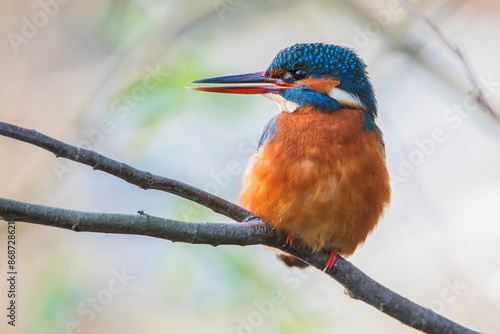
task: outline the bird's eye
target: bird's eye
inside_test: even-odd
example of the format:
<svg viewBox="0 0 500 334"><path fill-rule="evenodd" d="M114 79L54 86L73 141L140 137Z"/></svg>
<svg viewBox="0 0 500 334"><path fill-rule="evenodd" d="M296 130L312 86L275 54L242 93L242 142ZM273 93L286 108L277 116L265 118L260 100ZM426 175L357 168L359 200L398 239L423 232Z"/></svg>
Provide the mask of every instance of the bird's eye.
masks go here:
<svg viewBox="0 0 500 334"><path fill-rule="evenodd" d="M302 69L299 69L292 72L292 73L295 80L300 80L306 77L307 73L306 71Z"/></svg>

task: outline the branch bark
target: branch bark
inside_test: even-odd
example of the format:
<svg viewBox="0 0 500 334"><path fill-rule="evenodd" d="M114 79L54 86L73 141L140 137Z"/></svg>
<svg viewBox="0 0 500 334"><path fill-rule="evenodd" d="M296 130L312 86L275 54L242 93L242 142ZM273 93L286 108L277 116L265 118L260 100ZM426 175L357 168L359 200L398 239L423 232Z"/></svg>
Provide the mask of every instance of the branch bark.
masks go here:
<svg viewBox="0 0 500 334"><path fill-rule="evenodd" d="M0 122L0 134L38 146L53 153L58 157L64 157L116 176L143 189L155 189L175 194L203 205L236 221L245 221L240 224L208 223L196 223L171 220L140 213L136 215L87 212L63 209L21 202L0 198L0 218L7 221L18 221L50 226L77 231L141 235L194 244L223 245L264 245L284 251L321 270L325 265L328 255L324 253L314 253L296 246L284 247L284 238L274 233L270 226L246 210L230 202L178 181L151 174L106 157L92 151L69 145L35 131L9 124ZM365 302L405 324L423 332L431 334L452 333L477 334L477 333L414 303L376 282L343 258L338 256L334 266L327 274L344 286L351 297Z"/></svg>

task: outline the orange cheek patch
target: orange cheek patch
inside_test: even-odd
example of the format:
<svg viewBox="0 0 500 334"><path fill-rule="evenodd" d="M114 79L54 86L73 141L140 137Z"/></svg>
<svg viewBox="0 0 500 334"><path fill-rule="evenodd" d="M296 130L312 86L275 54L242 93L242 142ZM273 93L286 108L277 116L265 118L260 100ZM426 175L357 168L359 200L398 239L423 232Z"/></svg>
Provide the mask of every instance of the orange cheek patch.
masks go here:
<svg viewBox="0 0 500 334"><path fill-rule="evenodd" d="M329 78L308 78L299 82L301 83L299 84L306 86L310 88L314 91L324 94L327 94L332 88L337 86L340 82L338 80Z"/></svg>

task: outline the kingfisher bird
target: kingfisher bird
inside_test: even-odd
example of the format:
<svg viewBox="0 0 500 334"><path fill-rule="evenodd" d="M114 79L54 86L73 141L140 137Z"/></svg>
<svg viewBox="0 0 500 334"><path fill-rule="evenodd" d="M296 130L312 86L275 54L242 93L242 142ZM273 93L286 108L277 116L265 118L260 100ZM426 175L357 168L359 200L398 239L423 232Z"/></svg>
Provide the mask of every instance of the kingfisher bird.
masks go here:
<svg viewBox="0 0 500 334"><path fill-rule="evenodd" d="M325 272L333 267L337 253L349 257L375 227L390 199L390 182L385 160L385 148L381 131L376 124L377 106L374 91L366 70L366 66L353 49L337 45L318 43L294 44L282 50L275 56L267 70L248 74L225 76L194 81L190 83L226 84L215 86L188 87L197 90L211 92L241 94L260 94L276 102L280 111L266 126L259 142L257 152L250 160L243 177L243 184L239 200L242 206L264 220L285 237L287 244L296 243L313 251L329 253ZM281 257L290 266L300 266L301 261L290 256Z"/></svg>

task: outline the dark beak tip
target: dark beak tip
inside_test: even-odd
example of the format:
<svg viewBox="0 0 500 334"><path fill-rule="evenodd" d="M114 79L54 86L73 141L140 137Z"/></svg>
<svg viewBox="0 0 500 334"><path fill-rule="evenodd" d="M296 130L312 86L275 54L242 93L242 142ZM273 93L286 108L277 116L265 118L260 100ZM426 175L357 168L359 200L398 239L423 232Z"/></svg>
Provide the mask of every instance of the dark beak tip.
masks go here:
<svg viewBox="0 0 500 334"><path fill-rule="evenodd" d="M224 76L191 81L190 83L199 84L221 84L220 86L202 87L188 87L189 89L210 92L241 94L263 94L273 92L277 92L283 89L289 88L290 84L285 83L279 79L266 77L264 70L260 72L257 72L245 74ZM241 85L234 85L236 84L243 84Z"/></svg>

